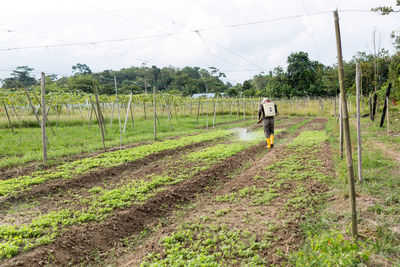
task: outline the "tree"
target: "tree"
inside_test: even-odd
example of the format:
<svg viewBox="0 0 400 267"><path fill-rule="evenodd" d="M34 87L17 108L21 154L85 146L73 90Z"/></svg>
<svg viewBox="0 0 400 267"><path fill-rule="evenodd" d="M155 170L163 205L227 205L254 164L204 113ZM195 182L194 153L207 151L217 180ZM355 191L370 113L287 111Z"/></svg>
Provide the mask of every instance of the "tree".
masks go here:
<svg viewBox="0 0 400 267"><path fill-rule="evenodd" d="M85 64L78 63L74 66L72 66L73 73L78 74L78 75L81 74L91 74L92 72L90 68Z"/></svg>
<svg viewBox="0 0 400 267"><path fill-rule="evenodd" d="M31 76L31 73L34 69L27 66L20 66L13 70L11 74L12 77L3 79L3 84L2 88L8 89L13 88L15 88L21 86L30 86L34 85L38 83L36 79L35 78Z"/></svg>
<svg viewBox="0 0 400 267"><path fill-rule="evenodd" d="M302 96L310 95L312 93L310 90L311 85L316 81L316 65L319 63L310 61L307 52L298 52L296 53L291 53L288 58L287 61L288 64L287 71L288 82L293 89L293 95Z"/></svg>

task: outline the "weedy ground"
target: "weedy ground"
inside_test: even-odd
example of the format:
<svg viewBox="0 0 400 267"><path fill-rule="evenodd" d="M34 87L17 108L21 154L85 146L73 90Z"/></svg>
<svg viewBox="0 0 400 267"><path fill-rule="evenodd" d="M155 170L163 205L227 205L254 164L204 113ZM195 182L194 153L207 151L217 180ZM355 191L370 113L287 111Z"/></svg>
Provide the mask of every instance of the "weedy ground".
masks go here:
<svg viewBox="0 0 400 267"><path fill-rule="evenodd" d="M225 125L217 130L168 140L164 142L148 143L118 151L106 153L57 165L49 169L29 173L18 179L6 179L0 186L4 196L0 204L1 222L0 231L2 264L6 266L22 264L50 264L108 266L253 266L279 265L307 266L354 266L361 265L380 266L400 264L399 212L400 142L394 131L390 135L367 120L363 120L363 166L364 182L356 184L360 237L354 241L349 234L350 220L346 162L338 157L337 121L320 118L287 118L276 121L276 141L274 149L267 152L261 128L251 127L254 140L242 141L229 128L245 124ZM356 141L355 131L352 127L352 141ZM355 168L357 154L353 146ZM11 191L7 186L14 186Z"/></svg>

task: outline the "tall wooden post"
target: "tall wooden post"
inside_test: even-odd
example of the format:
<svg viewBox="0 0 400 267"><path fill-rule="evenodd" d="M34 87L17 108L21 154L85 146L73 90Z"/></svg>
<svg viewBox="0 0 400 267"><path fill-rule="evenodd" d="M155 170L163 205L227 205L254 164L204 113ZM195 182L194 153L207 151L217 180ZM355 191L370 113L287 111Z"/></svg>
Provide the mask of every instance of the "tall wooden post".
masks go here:
<svg viewBox="0 0 400 267"><path fill-rule="evenodd" d="M8 120L8 121L10 125L10 127L13 133L14 133L14 132L11 120L10 119L9 114L5 103L3 100L3 104Z"/></svg>
<svg viewBox="0 0 400 267"><path fill-rule="evenodd" d="M123 129L123 133L125 133L126 127L127 122L129 114L129 111L131 107L132 93L133 92L131 92L128 105L127 107L125 120Z"/></svg>
<svg viewBox="0 0 400 267"><path fill-rule="evenodd" d="M246 100L244 97L243 104L244 108L243 115L243 120L245 120L246 116Z"/></svg>
<svg viewBox="0 0 400 267"><path fill-rule="evenodd" d="M339 129L340 141L339 139L340 145L340 158L343 159L343 153L344 147L343 142L344 144L343 126L343 118L342 105L342 100L340 97L339 102ZM340 92L339 96L339 98L341 94Z"/></svg>
<svg viewBox="0 0 400 267"><path fill-rule="evenodd" d="M200 99L202 98L199 97L198 105L197 112L196 124L198 124L199 117L200 107Z"/></svg>
<svg viewBox="0 0 400 267"><path fill-rule="evenodd" d="M380 127L383 127L384 122L387 109L388 105L388 98L389 98L392 85L390 82L386 91L386 95L385 99L384 106L381 119L380 123Z"/></svg>
<svg viewBox="0 0 400 267"><path fill-rule="evenodd" d="M47 118L46 117L45 97L45 75L43 71L41 74L41 89L42 115L41 128L42 136L43 156L43 160L46 164L47 160L47 151L46 134L46 130L45 130Z"/></svg>
<svg viewBox="0 0 400 267"><path fill-rule="evenodd" d="M122 134L121 123L121 119L119 105L118 92L116 79L116 75L114 75L114 82L116 95L117 107L118 116L119 122L120 141L120 148L122 148Z"/></svg>
<svg viewBox="0 0 400 267"><path fill-rule="evenodd" d="M389 113L389 98L387 95L386 99L387 107L386 111L387 115L387 130L389 134L390 132L390 128Z"/></svg>
<svg viewBox="0 0 400 267"><path fill-rule="evenodd" d="M361 183L363 182L362 169L362 158L361 137L361 126L360 117L361 119L360 112L360 85L360 77L361 79L360 72L359 64L357 61L356 66L356 101L357 101L356 105L357 109L357 131L358 151L358 174L359 182Z"/></svg>
<svg viewBox="0 0 400 267"><path fill-rule="evenodd" d="M354 176L352 155L351 148L350 131L348 113L346 101L346 93L344 85L344 74L342 57L342 53L340 32L338 12L337 10L332 13L334 13L334 18L336 38L337 50L338 64L339 80L341 93L342 107L342 112L344 131L344 138L346 150L346 154L348 174L348 178L350 194L351 216L351 223L352 227L351 231L353 238L357 237L358 233L357 228L357 219L356 204L355 189Z"/></svg>
<svg viewBox="0 0 400 267"><path fill-rule="evenodd" d="M104 122L102 116L99 100L97 88L95 81L93 85L93 86L95 94L96 103L98 118L98 122L100 127L102 138L103 146L105 152L105 137L103 125Z"/></svg>
<svg viewBox="0 0 400 267"><path fill-rule="evenodd" d="M153 93L154 109L154 140L158 139L157 138L157 122L156 124L157 120L156 105L156 86L153 86Z"/></svg>
<svg viewBox="0 0 400 267"><path fill-rule="evenodd" d="M217 103L216 105L216 100L215 97L213 103L214 101L214 107L213 122L213 129L215 127L216 113L216 107Z"/></svg>

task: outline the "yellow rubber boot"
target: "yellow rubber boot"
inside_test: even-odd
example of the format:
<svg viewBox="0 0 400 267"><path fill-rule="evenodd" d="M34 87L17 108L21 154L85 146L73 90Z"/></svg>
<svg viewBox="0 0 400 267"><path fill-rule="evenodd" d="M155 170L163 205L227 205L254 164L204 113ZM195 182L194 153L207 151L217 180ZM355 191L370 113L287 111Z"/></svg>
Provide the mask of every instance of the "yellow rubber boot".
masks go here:
<svg viewBox="0 0 400 267"><path fill-rule="evenodd" d="M271 147L273 147L274 143L274 135L270 135L270 139Z"/></svg>
<svg viewBox="0 0 400 267"><path fill-rule="evenodd" d="M271 147L271 142L269 138L266 138L267 146L269 150Z"/></svg>

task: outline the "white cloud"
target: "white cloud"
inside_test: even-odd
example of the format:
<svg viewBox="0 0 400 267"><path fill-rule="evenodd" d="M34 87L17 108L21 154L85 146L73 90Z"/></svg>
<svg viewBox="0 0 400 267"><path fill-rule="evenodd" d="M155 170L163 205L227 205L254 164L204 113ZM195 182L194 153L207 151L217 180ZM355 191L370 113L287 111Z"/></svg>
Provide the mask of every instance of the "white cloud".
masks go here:
<svg viewBox="0 0 400 267"><path fill-rule="evenodd" d="M342 0L298 0L294 1L236 0L204 0L200 1L188 0L172 0L168 1L154 0L143 1L121 0L108 1L104 0L61 0L57 1L45 0L31 1L23 0L5 2L0 12L0 48L4 48L72 42L83 42L176 32L181 32L217 26L250 22L328 10L339 9L357 9L366 10L382 4L389 5L395 1L359 0L346 1ZM29 65L37 70L67 75L71 74L71 66L78 62L88 64L93 70L114 69L138 65L147 60L148 65L173 66L181 67L186 65L206 67L215 66L224 71L255 69L255 65L267 68L286 65L287 56L292 52L307 51L313 60L319 60L325 64L333 64L336 60L336 52L332 12L324 14L253 25L200 32L201 38L194 33L180 35L176 38L170 37L151 38L97 45L12 51L0 51L0 70L11 69L21 65ZM391 48L390 32L397 27L400 18L398 14L383 17L375 14L340 12L340 18L344 56L347 61L358 50L371 50L372 32L374 28L382 36L380 47ZM251 78L255 72L228 72L228 77L231 81ZM0 71L0 77L7 77L10 72ZM239 54L247 60L231 53L227 49ZM21 32L7 32L2 29L10 29Z"/></svg>

